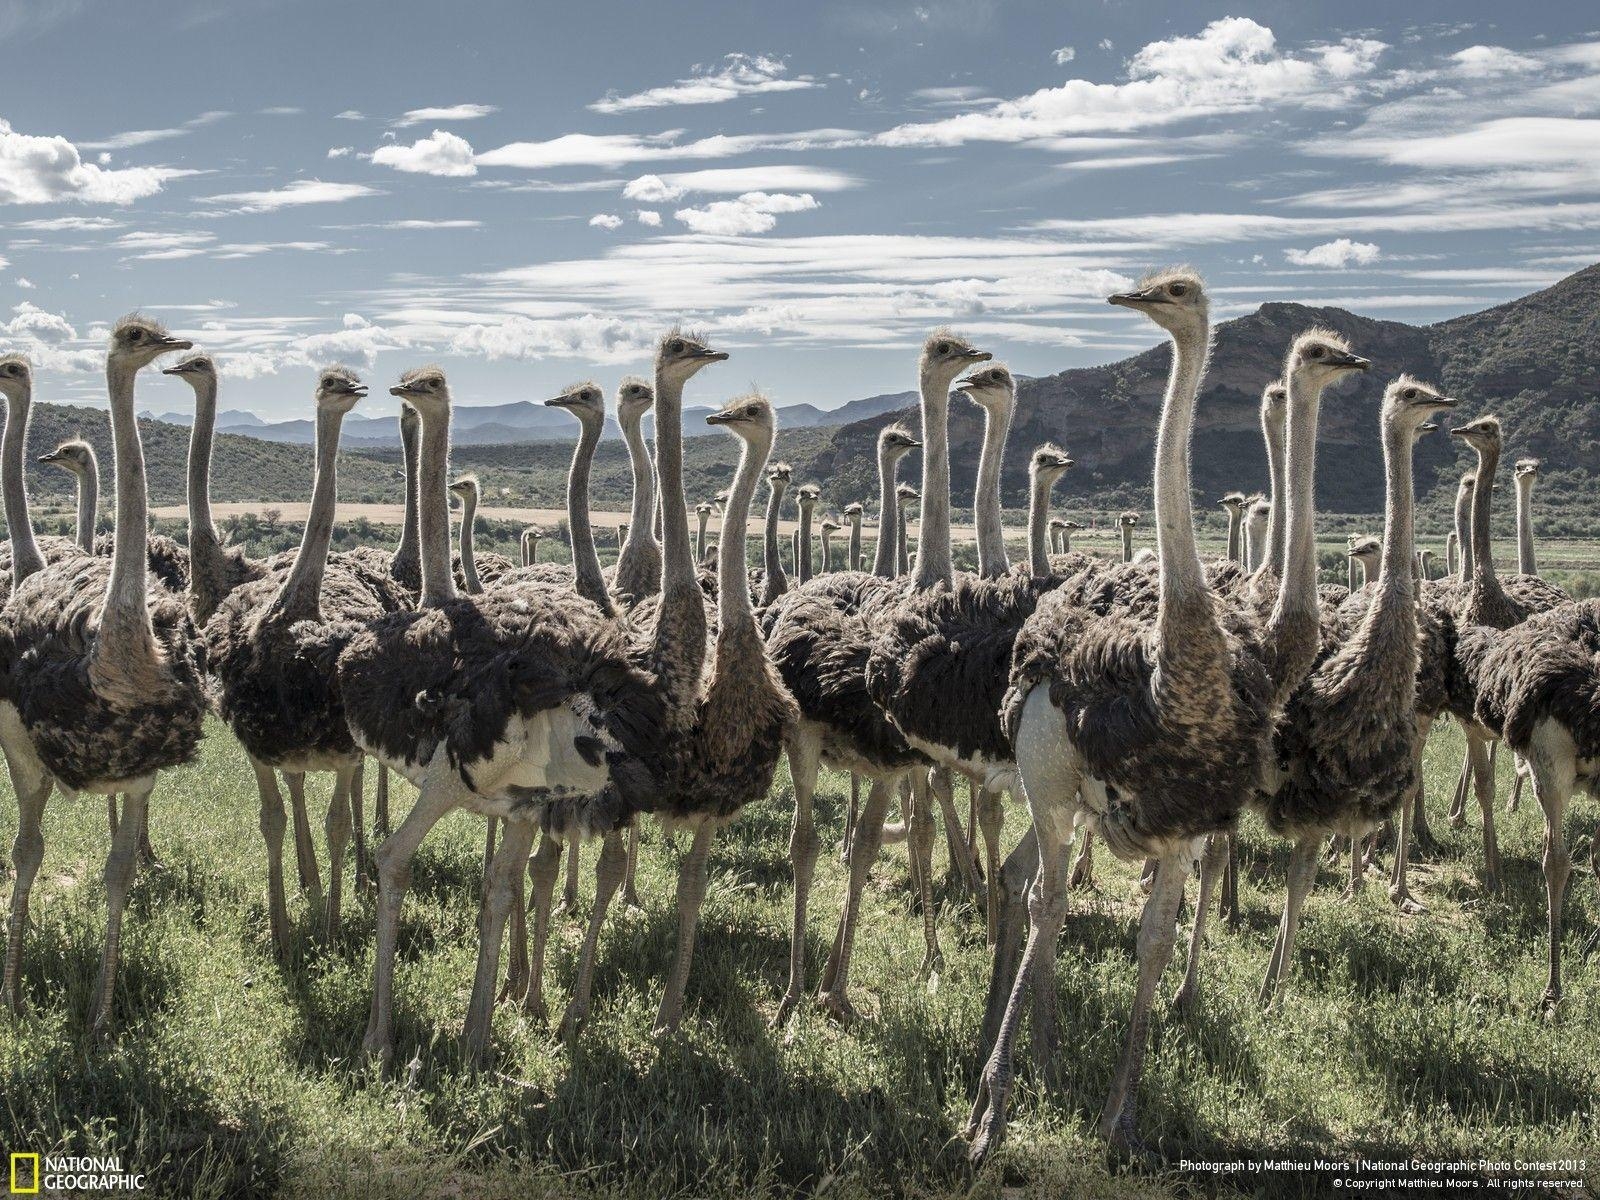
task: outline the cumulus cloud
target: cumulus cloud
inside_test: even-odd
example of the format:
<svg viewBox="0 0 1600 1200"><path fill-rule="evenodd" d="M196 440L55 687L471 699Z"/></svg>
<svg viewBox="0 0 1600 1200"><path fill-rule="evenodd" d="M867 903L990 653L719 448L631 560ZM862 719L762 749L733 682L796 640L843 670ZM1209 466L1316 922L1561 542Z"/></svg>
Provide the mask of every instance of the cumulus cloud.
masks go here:
<svg viewBox="0 0 1600 1200"><path fill-rule="evenodd" d="M349 146L329 147L326 156L329 159L336 159L349 156L355 153L354 147Z"/></svg>
<svg viewBox="0 0 1600 1200"><path fill-rule="evenodd" d="M1292 248L1285 250L1285 258L1294 265L1335 269L1344 269L1376 263L1380 257L1380 247L1374 243L1354 241L1348 238L1339 238L1307 249Z"/></svg>
<svg viewBox="0 0 1600 1200"><path fill-rule="evenodd" d="M630 181L624 186L622 194L624 198L637 200L648 203L659 203L675 201L682 198L688 190L680 185L667 183L660 175L647 174Z"/></svg>
<svg viewBox="0 0 1600 1200"><path fill-rule="evenodd" d="M1498 46L1475 45L1457 52L1450 56L1457 74L1470 78L1485 78L1511 74L1523 74L1539 70L1542 64L1539 59Z"/></svg>
<svg viewBox="0 0 1600 1200"><path fill-rule="evenodd" d="M735 53L725 56L721 65L697 70L689 77L670 84L627 95L612 92L587 106L592 111L608 114L626 113L669 106L722 103L748 95L818 88L822 84L809 75L787 77L787 66L781 58Z"/></svg>
<svg viewBox="0 0 1600 1200"><path fill-rule="evenodd" d="M1058 65L1064 65L1073 61L1076 56L1075 48L1071 46L1064 46L1053 51L1052 56L1053 61Z"/></svg>
<svg viewBox="0 0 1600 1200"><path fill-rule="evenodd" d="M481 118L498 111L497 106L467 103L441 107L425 107L408 111L392 123L398 128L422 123L438 121L463 121Z"/></svg>
<svg viewBox="0 0 1600 1200"><path fill-rule="evenodd" d="M659 212L652 210L636 210L635 217L640 224L651 227L658 227L663 223Z"/></svg>
<svg viewBox="0 0 1600 1200"><path fill-rule="evenodd" d="M689 227L695 233L728 236L743 236L767 232L775 226L777 215L819 208L818 202L809 194L748 192L732 200L716 201L702 207L678 209L673 215L675 219Z"/></svg>
<svg viewBox="0 0 1600 1200"><path fill-rule="evenodd" d="M493 323L474 323L454 333L447 346L451 353L500 359L533 360L551 357L578 358L601 362L615 362L633 359L652 350L658 333L650 324L591 313L569 318L535 319L515 314Z"/></svg>
<svg viewBox="0 0 1600 1200"><path fill-rule="evenodd" d="M62 315L49 312L25 300L11 309L17 315L8 322L0 322L0 331L10 337L28 341L55 344L76 340L78 336L77 331Z"/></svg>
<svg viewBox="0 0 1600 1200"><path fill-rule="evenodd" d="M220 194L204 197L204 203L233 206L233 211L241 213L258 213L312 204L335 203L382 194L379 190L365 185L350 183L327 182L313 179L293 181L281 188L267 190Z"/></svg>
<svg viewBox="0 0 1600 1200"><path fill-rule="evenodd" d="M36 136L15 132L8 122L0 118L0 204L37 204L63 200L124 205L157 193L168 180L196 173L188 170L148 167L112 169L83 161L77 146L61 136Z"/></svg>
<svg viewBox="0 0 1600 1200"><path fill-rule="evenodd" d="M403 172L455 177L474 176L477 172L473 149L466 140L455 134L435 129L431 135L410 145L392 144L381 146L372 153L372 160L375 164L388 166Z"/></svg>
<svg viewBox="0 0 1600 1200"><path fill-rule="evenodd" d="M623 221L621 217L611 213L598 213L591 217L588 223L591 227L596 227L610 230L614 230L622 225Z"/></svg>
<svg viewBox="0 0 1600 1200"><path fill-rule="evenodd" d="M33 290L36 286L32 281L25 277L18 277L15 281L16 286L20 289L27 290Z"/></svg>

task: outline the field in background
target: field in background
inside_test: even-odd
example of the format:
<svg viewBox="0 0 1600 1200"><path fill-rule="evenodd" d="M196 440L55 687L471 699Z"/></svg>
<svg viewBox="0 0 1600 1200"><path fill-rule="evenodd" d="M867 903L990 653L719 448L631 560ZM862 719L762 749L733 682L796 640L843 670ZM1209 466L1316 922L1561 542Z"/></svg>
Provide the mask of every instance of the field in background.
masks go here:
<svg viewBox="0 0 1600 1200"><path fill-rule="evenodd" d="M1060 1083L1042 1090L1023 1033L1011 1135L995 1163L971 1176L958 1137L974 1092L976 1039L988 971L980 911L946 891L938 919L947 968L931 985L916 978L923 947L902 846L886 850L868 888L854 970L854 1001L869 1019L843 1031L803 1008L792 1042L764 1028L786 980L790 894L788 778L718 839L682 1033L658 1044L649 1031L671 947L676 856L647 823L640 878L644 911L616 910L601 939L595 1015L572 1051L507 1007L496 1011L491 1071L464 1072L454 1048L472 972L483 824L463 814L445 820L419 851L399 948L396 1069L380 1081L355 1062L369 1002L373 905L363 896L347 905L345 934L329 954L310 946L311 915L289 886L299 940L293 969L282 973L269 953L255 787L236 744L214 725L196 765L164 776L153 799L152 836L167 868L139 873L129 910L114 1043L93 1051L83 1033L103 928L104 805L96 798L52 801L24 966L28 1011L20 1023L0 1018L0 1142L14 1150L110 1154L151 1175L152 1194L196 1196L531 1197L601 1193L634 1196L1184 1196L1228 1187L1200 1174L1112 1172L1092 1131L1125 1030L1138 904L1136 870L1098 854L1098 890L1073 896L1059 959ZM1376 876L1355 903L1339 902L1344 870L1325 869L1309 902L1294 979L1278 1011L1264 1016L1254 1002L1277 922L1286 849L1250 818L1243 829L1242 931L1212 927L1198 1015L1185 1021L1166 1006L1179 974L1170 969L1157 1010L1139 1125L1172 1159L1267 1155L1540 1159L1587 1155L1596 1185L1596 1063L1600 1063L1600 967L1580 951L1600 916L1600 894L1584 863L1600 804L1575 799L1565 834L1576 860L1567 913L1567 1001L1554 1025L1536 1016L1545 967L1538 805L1499 819L1507 892L1484 895L1478 823L1452 832L1443 816L1461 745L1447 728L1427 754L1431 813L1445 853L1417 866L1412 887L1433 911L1422 918L1396 916ZM825 852L819 865L807 962L814 987L843 893L837 850L846 778L826 775L819 801ZM581 924L566 916L555 923L547 994L558 1015L573 978ZM1314 1182L1281 1175L1272 1184L1286 1194L1319 1194ZM15 800L1 788L4 837L14 828ZM313 786L312 824L319 831L326 778ZM1010 808L1006 844L1023 832L1025 814ZM398 786L396 820L415 794Z"/></svg>

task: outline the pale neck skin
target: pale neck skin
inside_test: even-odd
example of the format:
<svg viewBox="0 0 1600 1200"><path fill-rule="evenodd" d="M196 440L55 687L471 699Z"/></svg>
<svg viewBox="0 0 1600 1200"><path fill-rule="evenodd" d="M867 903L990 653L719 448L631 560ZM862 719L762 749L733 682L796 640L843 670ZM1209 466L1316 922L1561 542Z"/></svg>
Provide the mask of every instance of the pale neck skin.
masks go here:
<svg viewBox="0 0 1600 1200"><path fill-rule="evenodd" d="M422 582L420 606L426 608L441 607L457 598L451 566L448 472L450 417L449 406L429 403L420 408L422 431L418 477L418 516Z"/></svg>
<svg viewBox="0 0 1600 1200"><path fill-rule="evenodd" d="M709 509L697 509L698 526L695 539L695 557L697 562L704 560L707 544L707 531L710 514Z"/></svg>
<svg viewBox="0 0 1600 1200"><path fill-rule="evenodd" d="M343 413L338 408L318 406L315 421L315 473L310 508L296 559L274 602L274 615L291 620L320 618L320 591L325 572L335 518L337 491L337 456Z"/></svg>
<svg viewBox="0 0 1600 1200"><path fill-rule="evenodd" d="M1460 579L1462 583L1470 582L1473 572L1473 538L1471 533L1472 511L1475 487L1458 487L1454 513L1458 544Z"/></svg>
<svg viewBox="0 0 1600 1200"><path fill-rule="evenodd" d="M1071 553L1071 544L1072 530L1064 528L1060 530L1060 540L1061 552L1064 554Z"/></svg>
<svg viewBox="0 0 1600 1200"><path fill-rule="evenodd" d="M659 607L653 641L658 664L673 658L671 675L666 681L678 706L691 705L698 695L705 651L706 619L691 552L682 471L682 381L658 365L655 375L654 426L663 541L662 600Z"/></svg>
<svg viewBox="0 0 1600 1200"><path fill-rule="evenodd" d="M872 573L879 578L893 578L897 572L899 557L898 533L901 517L896 490L896 475L900 456L893 452L895 448L885 443L880 445L878 455L878 467L880 487L879 504L879 528Z"/></svg>
<svg viewBox="0 0 1600 1200"><path fill-rule="evenodd" d="M530 537L528 540L528 565L535 565L537 561L537 549L540 539L536 537Z"/></svg>
<svg viewBox="0 0 1600 1200"><path fill-rule="evenodd" d="M1365 580L1365 565L1353 556L1347 556L1347 591L1354 592L1357 588L1357 574L1359 565L1363 584Z"/></svg>
<svg viewBox="0 0 1600 1200"><path fill-rule="evenodd" d="M1131 562L1133 552L1132 545L1133 528L1131 524L1123 522L1120 523L1122 546L1122 562L1127 563Z"/></svg>
<svg viewBox="0 0 1600 1200"><path fill-rule="evenodd" d="M627 537L619 554L616 572L619 584L637 582L644 591L653 591L658 580L645 577L653 573L661 548L654 535L652 518L655 507L655 487L654 470L643 438L642 423L645 407L629 403L619 409L619 420L629 456L633 487Z"/></svg>
<svg viewBox="0 0 1600 1200"><path fill-rule="evenodd" d="M766 596L773 597L787 590L787 582L779 551L779 534L778 530L782 500L788 483L780 476L774 476L769 480L770 490L765 516L763 547L763 559L766 582Z"/></svg>
<svg viewBox="0 0 1600 1200"><path fill-rule="evenodd" d="M977 477L975 499L975 522L980 575L986 578L998 577L1010 571L1003 528L1000 482L1005 445L1015 407L1014 398L1009 392L1003 398L982 402L985 414L985 429Z"/></svg>
<svg viewBox="0 0 1600 1200"><path fill-rule="evenodd" d="M1535 478L1532 474L1519 474L1515 479L1518 501L1516 514L1518 547L1518 573L1530 575L1537 574L1534 540L1532 528L1531 501Z"/></svg>
<svg viewBox="0 0 1600 1200"><path fill-rule="evenodd" d="M846 565L846 570L857 570L861 559L862 548L862 514L858 512L847 515L850 525L848 547L848 557Z"/></svg>
<svg viewBox="0 0 1600 1200"><path fill-rule="evenodd" d="M572 410L579 420L581 432L570 466L567 489L567 509L576 589L580 596L595 604L607 615L613 615L615 610L601 571L590 519L589 498L592 460L603 431L604 414L585 410Z"/></svg>
<svg viewBox="0 0 1600 1200"><path fill-rule="evenodd" d="M953 575L950 524L950 475L948 433L948 384L930 372L924 372L920 381L923 440L923 475L921 491L923 502L913 584L918 591L952 583Z"/></svg>
<svg viewBox="0 0 1600 1200"><path fill-rule="evenodd" d="M76 540L79 547L87 553L92 553L98 504L98 464L91 450L85 469L74 470L77 486Z"/></svg>
<svg viewBox="0 0 1600 1200"><path fill-rule="evenodd" d="M1246 519L1245 528L1245 561L1247 571L1252 573L1260 566L1263 549L1268 543L1268 525L1265 519Z"/></svg>
<svg viewBox="0 0 1600 1200"><path fill-rule="evenodd" d="M1487 442L1477 448L1478 466L1472 504L1472 604L1479 609L1487 603L1503 606L1506 602L1494 568L1491 541L1491 515L1494 479L1501 453L1499 445Z"/></svg>
<svg viewBox="0 0 1600 1200"><path fill-rule="evenodd" d="M1457 532L1452 530L1447 534L1446 543L1446 557L1447 577L1456 577L1458 569L1458 550L1459 540Z"/></svg>
<svg viewBox="0 0 1600 1200"><path fill-rule="evenodd" d="M774 430L769 424L737 431L742 443L740 462L728 500L723 511L719 537L718 586L719 639L736 634L755 634L756 630L745 560L750 506L773 444Z"/></svg>
<svg viewBox="0 0 1600 1200"><path fill-rule="evenodd" d="M1371 606L1364 625L1370 630L1381 621L1393 626L1401 621L1415 627L1413 570L1415 566L1413 521L1413 450L1416 438L1395 419L1384 422L1383 441L1386 481L1385 526L1377 585L1378 602Z"/></svg>
<svg viewBox="0 0 1600 1200"><path fill-rule="evenodd" d="M0 460L3 464L3 503L12 546L12 590L30 575L42 569L45 565L31 526L25 483L24 468L28 422L31 409L31 375L18 385L19 396L7 396L7 418L4 433L0 438Z"/></svg>
<svg viewBox="0 0 1600 1200"><path fill-rule="evenodd" d="M1177 650L1191 621L1196 603L1205 605L1207 622L1211 624L1209 593L1195 540L1189 465L1189 452L1197 395L1209 355L1209 332L1206 322L1173 334L1174 351L1168 387L1163 407L1155 457L1154 500L1160 591L1158 622L1164 646Z"/></svg>
<svg viewBox="0 0 1600 1200"><path fill-rule="evenodd" d="M1242 512L1240 508L1228 507L1227 557L1230 562L1239 563L1241 559L1241 544Z"/></svg>
<svg viewBox="0 0 1600 1200"><path fill-rule="evenodd" d="M910 571L909 541L907 532L908 526L908 520L906 510L908 502L903 502L898 505L897 528L897 570L899 575L907 575Z"/></svg>
<svg viewBox="0 0 1600 1200"><path fill-rule="evenodd" d="M798 541L799 555L797 572L800 583L804 585L812 576L812 523L816 501L802 498L799 504L799 524Z"/></svg>
<svg viewBox="0 0 1600 1200"><path fill-rule="evenodd" d="M222 556L220 539L214 524L209 491L217 404L217 381L213 373L194 374L191 379L195 393L195 414L191 429L187 465L187 498L190 556L201 556L213 564L219 564ZM191 593L195 587L191 579Z"/></svg>
<svg viewBox="0 0 1600 1200"><path fill-rule="evenodd" d="M413 579L420 570L418 497L419 483L419 420L414 409L402 405L400 424L405 480L403 525L400 540L394 553L392 570L399 578L409 570Z"/></svg>
<svg viewBox="0 0 1600 1200"><path fill-rule="evenodd" d="M1030 482L1029 531L1030 559L1030 571L1035 578L1044 578L1050 574L1049 556L1047 540L1051 493L1056 477L1051 472L1035 471Z"/></svg>
<svg viewBox="0 0 1600 1200"><path fill-rule="evenodd" d="M475 567L475 514L478 501L477 489L465 489L459 493L462 505L462 516L459 540L465 590L470 594L481 594L484 589Z"/></svg>
<svg viewBox="0 0 1600 1200"><path fill-rule="evenodd" d="M1318 612L1316 572L1314 476L1316 459L1316 440L1323 384L1314 381L1303 366L1288 373L1287 464L1285 486L1287 510L1286 556L1275 606L1266 626L1269 639L1281 639L1291 623L1311 621L1314 629ZM1274 502L1272 511L1275 519L1279 506Z"/></svg>
<svg viewBox="0 0 1600 1200"><path fill-rule="evenodd" d="M1286 521L1287 507L1286 497L1287 481L1285 462L1285 439L1286 403L1281 402L1274 404L1264 404L1261 413L1262 428L1268 456L1271 507L1268 514L1265 562L1257 564L1268 566L1274 574L1282 575L1285 564Z"/></svg>
<svg viewBox="0 0 1600 1200"><path fill-rule="evenodd" d="M137 368L108 355L107 374L112 432L115 449L114 470L116 489L112 566L102 610L100 635L95 642L91 672L103 663L113 671L129 663L157 661L158 653L148 613L146 588L148 508L144 459L134 411L134 385Z"/></svg>

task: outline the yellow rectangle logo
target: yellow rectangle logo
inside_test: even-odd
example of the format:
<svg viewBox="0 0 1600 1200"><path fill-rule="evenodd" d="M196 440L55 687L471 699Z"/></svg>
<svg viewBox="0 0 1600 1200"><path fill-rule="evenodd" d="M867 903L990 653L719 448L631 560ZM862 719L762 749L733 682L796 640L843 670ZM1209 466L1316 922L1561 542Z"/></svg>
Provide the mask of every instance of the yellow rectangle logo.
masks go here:
<svg viewBox="0 0 1600 1200"><path fill-rule="evenodd" d="M40 1155L36 1153L14 1153L10 1154L10 1167L9 1190L13 1195L27 1195L38 1194L40 1190ZM27 1186L22 1186L19 1181L19 1165L31 1165L31 1183Z"/></svg>

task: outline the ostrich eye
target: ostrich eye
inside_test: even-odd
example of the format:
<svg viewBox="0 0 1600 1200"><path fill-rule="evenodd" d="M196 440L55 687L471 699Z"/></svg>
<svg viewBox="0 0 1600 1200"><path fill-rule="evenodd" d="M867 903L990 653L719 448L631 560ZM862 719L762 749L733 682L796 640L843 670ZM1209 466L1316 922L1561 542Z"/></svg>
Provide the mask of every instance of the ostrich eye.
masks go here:
<svg viewBox="0 0 1600 1200"><path fill-rule="evenodd" d="M1408 400L1413 400L1417 398L1417 390L1414 388L1407 388L1403 394L1404 398Z"/></svg>
<svg viewBox="0 0 1600 1200"><path fill-rule="evenodd" d="M1309 357L1319 359L1324 356L1326 350L1321 346L1314 346L1309 349L1308 353Z"/></svg>
<svg viewBox="0 0 1600 1200"><path fill-rule="evenodd" d="M1175 297L1180 297L1186 294L1188 290L1188 286L1180 282L1176 282L1169 285L1168 289L1168 293Z"/></svg>
<svg viewBox="0 0 1600 1200"><path fill-rule="evenodd" d="M684 348L684 343L680 340L674 339L669 346L669 350L675 354L683 352Z"/></svg>
<svg viewBox="0 0 1600 1200"><path fill-rule="evenodd" d="M941 342L936 347L936 352L940 355L948 355L951 351L951 346L947 343Z"/></svg>
<svg viewBox="0 0 1600 1200"><path fill-rule="evenodd" d="M142 339L143 334L141 330L137 329L129 330L128 336L128 340L136 342Z"/></svg>

